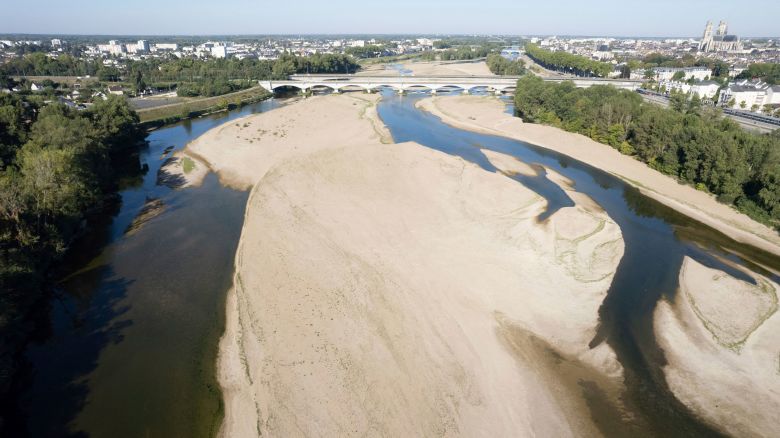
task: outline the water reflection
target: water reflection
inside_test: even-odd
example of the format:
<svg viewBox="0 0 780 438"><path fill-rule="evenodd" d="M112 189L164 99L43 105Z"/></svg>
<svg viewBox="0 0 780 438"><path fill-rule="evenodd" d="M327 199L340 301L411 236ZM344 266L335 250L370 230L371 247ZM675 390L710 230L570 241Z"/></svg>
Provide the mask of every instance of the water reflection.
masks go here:
<svg viewBox="0 0 780 438"><path fill-rule="evenodd" d="M274 108L278 102L267 101L234 111L188 121L152 132L140 157L142 173L125 181L115 212L95 219L94 232L87 236L69 254L68 266L47 309L43 311L38 337L25 353L31 367L18 402L20 415L12 429L19 436L110 436L114 437L161 436L210 436L216 430L223 406L214 371L218 338L222 331L224 294L231 282L233 261L242 223L247 194L220 186L216 176L210 174L199 188L176 190L158 180L159 168L173 150L179 149L207 130L237 117Z"/></svg>

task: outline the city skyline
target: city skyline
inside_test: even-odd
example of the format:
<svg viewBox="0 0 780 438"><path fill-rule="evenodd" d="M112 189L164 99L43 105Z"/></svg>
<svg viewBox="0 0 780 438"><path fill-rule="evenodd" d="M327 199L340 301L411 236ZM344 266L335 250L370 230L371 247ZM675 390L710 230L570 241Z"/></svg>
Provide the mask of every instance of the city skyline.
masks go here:
<svg viewBox="0 0 780 438"><path fill-rule="evenodd" d="M780 12L780 3L764 0L758 0L748 9L732 2L695 0L683 3L670 0L659 0L649 7L645 3L610 0L595 0L585 4L574 0L562 0L549 4L502 0L486 0L475 7L473 2L461 0L416 2L409 0L399 0L392 5L373 3L367 4L350 0L335 0L325 4L311 0L298 1L294 6L260 5L244 0L229 0L218 4L201 0L185 2L179 0L163 3L141 0L134 2L132 8L104 5L94 0L83 1L80 10L49 0L43 0L39 8L26 8L20 3L9 5L0 20L0 28L6 34L117 35L260 35L329 34L333 35L378 34L468 34L537 35L669 37L699 37L706 21L728 21L733 33L746 37L777 37L780 30L776 25L776 18Z"/></svg>

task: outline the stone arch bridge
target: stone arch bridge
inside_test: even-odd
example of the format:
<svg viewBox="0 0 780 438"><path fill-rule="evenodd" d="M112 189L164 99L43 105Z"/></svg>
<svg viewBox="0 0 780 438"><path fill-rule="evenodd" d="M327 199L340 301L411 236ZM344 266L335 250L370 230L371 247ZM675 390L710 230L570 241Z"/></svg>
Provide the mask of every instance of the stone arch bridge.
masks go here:
<svg viewBox="0 0 780 438"><path fill-rule="evenodd" d="M412 91L429 91L434 93L444 91L460 90L467 93L475 89L481 89L493 92L497 94L514 92L519 76L371 76L349 75L292 75L287 80L259 81L259 85L270 91L274 91L284 87L296 88L305 93L314 90L330 90L334 92L353 91L362 90L370 93L385 88L389 88L401 93ZM611 84L620 88L635 90L641 85L641 81L627 80L615 80L595 78L570 79L579 87L587 87L598 84ZM555 79L545 79L545 81L560 82L567 79Z"/></svg>

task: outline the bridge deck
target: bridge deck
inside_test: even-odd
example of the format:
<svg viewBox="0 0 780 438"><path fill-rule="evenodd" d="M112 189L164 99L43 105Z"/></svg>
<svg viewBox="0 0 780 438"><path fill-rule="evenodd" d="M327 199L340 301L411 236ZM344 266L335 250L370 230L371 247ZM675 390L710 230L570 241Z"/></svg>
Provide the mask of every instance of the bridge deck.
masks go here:
<svg viewBox="0 0 780 438"><path fill-rule="evenodd" d="M411 88L425 88L433 90L437 90L448 87L455 87L467 90L480 87L487 88L498 92L513 91L520 76L468 75L457 76L441 75L410 75L364 76L349 74L324 74L302 75L298 74L290 76L288 80L266 81L260 81L260 85L269 90L285 86L298 88L305 91L320 87L327 87L337 91L347 87L357 87L370 91L385 86L404 91ZM571 80L579 87L587 87L599 84L611 84L617 87L634 90L640 87L641 81L635 80L592 78L565 79L561 78L545 78L545 81L556 82Z"/></svg>

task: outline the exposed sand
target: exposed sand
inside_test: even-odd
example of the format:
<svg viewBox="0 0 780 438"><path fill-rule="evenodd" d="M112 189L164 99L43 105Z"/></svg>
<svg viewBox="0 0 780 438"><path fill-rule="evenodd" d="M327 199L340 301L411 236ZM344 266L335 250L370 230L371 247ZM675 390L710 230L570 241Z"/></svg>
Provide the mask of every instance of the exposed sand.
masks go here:
<svg viewBox="0 0 780 438"><path fill-rule="evenodd" d="M287 105L267 113L252 115L237 119L209 131L187 145L183 155L198 158L208 164L210 168L218 173L223 183L239 188L250 188L262 177L272 165L293 157L305 155L324 147L340 147L358 144L392 142L391 134L376 116L376 103L382 96L376 95L351 93L331 96L316 96L305 99L305 104L298 103ZM348 118L351 123L343 123Z"/></svg>
<svg viewBox="0 0 780 438"><path fill-rule="evenodd" d="M504 175L487 172L463 160L412 143L381 144L383 130L369 104L373 96L321 96L214 128L189 146L225 179L239 186L252 186L236 262L235 288L228 293L226 331L220 344L219 377L225 395L225 418L221 436L347 436L362 435L401 436L479 435L484 436L591 436L600 434L583 395L583 381L597 385L604 403L619 411L622 370L607 344L588 349L598 322L598 312L624 249L619 227L601 210L584 204L561 209L541 224L535 219L545 206L545 200ZM509 173L518 166L508 157L494 154L490 157ZM563 176L548 174L549 178L570 191Z"/></svg>
<svg viewBox="0 0 780 438"><path fill-rule="evenodd" d="M686 258L680 273L680 290L673 303L660 301L655 314L656 334L669 364L664 368L667 381L674 394L684 403L709 422L717 424L734 436L777 436L780 418L780 317L777 313L777 299L778 285L764 277L752 274L757 284L749 283Z"/></svg>
<svg viewBox="0 0 780 438"><path fill-rule="evenodd" d="M402 68L412 71L412 75L449 75L453 76L468 75L492 75L485 61L469 62L471 61L407 61L402 64ZM397 70L386 68L386 64L375 64L366 67L356 74L363 76L374 76L397 75Z"/></svg>
<svg viewBox="0 0 780 438"><path fill-rule="evenodd" d="M713 196L682 184L667 176L628 156L623 155L609 146L601 144L579 134L570 133L560 129L543 125L523 123L521 119L505 113L505 105L495 97L471 96L439 96L418 101L418 107L434 114L450 125L466 129L513 138L562 153L580 161L609 172L638 188L642 193L656 200L720 231L736 240L762 249L780 256L780 236L773 230L753 220L729 206L718 202Z"/></svg>
<svg viewBox="0 0 780 438"><path fill-rule="evenodd" d="M158 172L158 184L163 184L173 188L183 188L195 186L199 186L210 170L208 164L203 161L198 156L182 151L178 151L165 161ZM185 163L188 164L185 170Z"/></svg>

